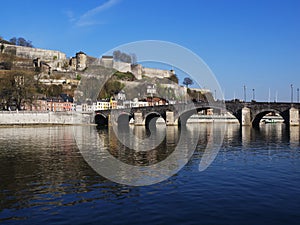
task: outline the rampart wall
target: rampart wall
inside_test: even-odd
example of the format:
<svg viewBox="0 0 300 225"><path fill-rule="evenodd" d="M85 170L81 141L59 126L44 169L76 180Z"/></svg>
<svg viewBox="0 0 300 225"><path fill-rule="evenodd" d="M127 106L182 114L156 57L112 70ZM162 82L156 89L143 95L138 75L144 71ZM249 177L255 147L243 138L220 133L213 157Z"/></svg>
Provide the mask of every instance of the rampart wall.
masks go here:
<svg viewBox="0 0 300 225"><path fill-rule="evenodd" d="M18 56L19 57L27 58L32 59L41 58L39 59L47 61L60 60L65 60L66 58L66 54L59 51L53 50L48 50L44 49L34 48L19 46L4 44L3 43L4 47L3 53L6 53Z"/></svg>

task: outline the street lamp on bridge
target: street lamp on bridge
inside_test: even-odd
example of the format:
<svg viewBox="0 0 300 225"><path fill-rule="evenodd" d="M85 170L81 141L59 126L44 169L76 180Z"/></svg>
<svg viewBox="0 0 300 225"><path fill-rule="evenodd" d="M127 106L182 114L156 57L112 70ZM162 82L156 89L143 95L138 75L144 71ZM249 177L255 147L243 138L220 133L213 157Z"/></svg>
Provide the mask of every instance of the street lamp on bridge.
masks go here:
<svg viewBox="0 0 300 225"><path fill-rule="evenodd" d="M293 103L293 84L290 85L291 89L291 103Z"/></svg>
<svg viewBox="0 0 300 225"><path fill-rule="evenodd" d="M246 85L242 86L244 87L244 102L246 102Z"/></svg>
<svg viewBox="0 0 300 225"><path fill-rule="evenodd" d="M252 100L255 101L255 89L253 87L252 92Z"/></svg>
<svg viewBox="0 0 300 225"><path fill-rule="evenodd" d="M214 96L215 102L217 99L216 94L216 90L214 90Z"/></svg>

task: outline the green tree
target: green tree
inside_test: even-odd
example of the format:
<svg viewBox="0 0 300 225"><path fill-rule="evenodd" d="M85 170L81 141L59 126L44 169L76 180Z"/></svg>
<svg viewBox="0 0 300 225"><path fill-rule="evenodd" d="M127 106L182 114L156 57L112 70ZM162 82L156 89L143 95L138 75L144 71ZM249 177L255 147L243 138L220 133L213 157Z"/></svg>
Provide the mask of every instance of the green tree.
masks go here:
<svg viewBox="0 0 300 225"><path fill-rule="evenodd" d="M193 80L188 77L185 77L183 83L188 89L188 86L193 84L194 83Z"/></svg>
<svg viewBox="0 0 300 225"><path fill-rule="evenodd" d="M127 73L117 71L117 73L116 71L113 75L113 79L114 78L118 80L128 81L132 81L136 80L135 76L131 73L129 72L125 72Z"/></svg>
<svg viewBox="0 0 300 225"><path fill-rule="evenodd" d="M77 80L81 80L81 75L79 74L77 74L76 77Z"/></svg>
<svg viewBox="0 0 300 225"><path fill-rule="evenodd" d="M116 94L121 90L124 88L124 84L120 83L119 81L113 80L109 80L105 83L104 87L101 90L99 94L98 99L106 99L111 97L115 94Z"/></svg>

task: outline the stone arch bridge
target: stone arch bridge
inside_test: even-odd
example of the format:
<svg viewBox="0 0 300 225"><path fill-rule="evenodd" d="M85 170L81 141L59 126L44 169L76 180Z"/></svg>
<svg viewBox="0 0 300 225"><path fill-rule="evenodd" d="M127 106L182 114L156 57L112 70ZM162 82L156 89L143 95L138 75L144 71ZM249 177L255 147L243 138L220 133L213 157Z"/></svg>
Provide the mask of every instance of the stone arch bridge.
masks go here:
<svg viewBox="0 0 300 225"><path fill-rule="evenodd" d="M241 125L247 125L245 126L251 125L254 127L258 127L261 119L267 114L271 112L279 114L283 118L285 123L292 126L299 125L299 114L300 104L298 103L290 104L292 103L278 102L271 102L273 103L265 102L226 102L226 109L236 117L239 121Z"/></svg>
<svg viewBox="0 0 300 225"><path fill-rule="evenodd" d="M112 123L120 125L123 124L127 124L132 117L135 125L142 125L149 126L159 118L163 118L167 125L181 125L185 124L188 118L192 115L202 110L211 109L215 109L215 110L223 113L227 111L236 117L242 126L251 126L258 127L261 119L267 114L271 112L277 113L282 116L286 124L291 125L289 126L299 125L299 114L300 104L298 103L293 104L287 103L247 102L235 102L230 101L226 102L216 102L210 103L202 102L187 104L166 105L149 107L144 107L124 109L103 110L95 112L94 122L99 125L105 125Z"/></svg>

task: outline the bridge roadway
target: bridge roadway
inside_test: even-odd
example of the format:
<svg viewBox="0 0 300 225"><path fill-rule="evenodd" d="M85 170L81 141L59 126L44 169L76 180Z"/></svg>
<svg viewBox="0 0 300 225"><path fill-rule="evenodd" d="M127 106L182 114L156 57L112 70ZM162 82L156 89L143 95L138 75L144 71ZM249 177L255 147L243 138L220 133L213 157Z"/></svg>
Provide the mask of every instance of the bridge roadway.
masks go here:
<svg viewBox="0 0 300 225"><path fill-rule="evenodd" d="M150 121L156 121L160 116L164 119L167 125L180 125L185 124L188 118L192 115L200 111L208 109L213 109L222 113L229 112L236 117L242 126L251 126L258 127L261 119L267 114L271 112L278 113L284 119L285 123L291 126L299 126L299 115L300 103L272 102L241 102L227 101L225 102L217 101L212 103L202 102L192 103L186 104L166 105L147 107L143 107L122 109L118 109L95 111L95 123L99 125L107 125L108 123L127 124L130 119L134 117L134 125L144 125L149 126Z"/></svg>

